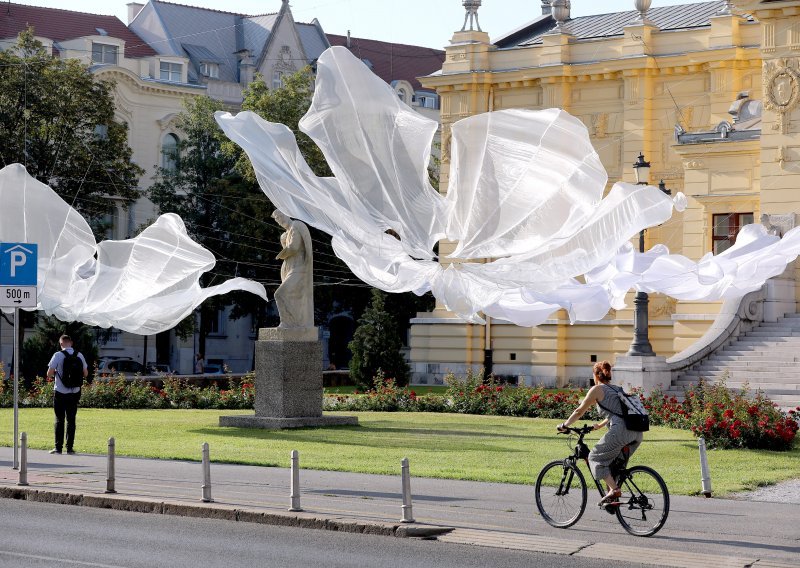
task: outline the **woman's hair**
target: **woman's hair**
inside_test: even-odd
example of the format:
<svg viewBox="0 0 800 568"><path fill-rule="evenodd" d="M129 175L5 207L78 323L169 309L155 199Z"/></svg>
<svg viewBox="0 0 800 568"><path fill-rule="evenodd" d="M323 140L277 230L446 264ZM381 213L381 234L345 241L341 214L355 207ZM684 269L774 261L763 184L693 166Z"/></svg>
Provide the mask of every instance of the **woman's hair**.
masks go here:
<svg viewBox="0 0 800 568"><path fill-rule="evenodd" d="M600 380L605 382L610 381L612 377L611 368L611 364L607 361L603 361L601 362L597 362L593 367L593 372L596 377Z"/></svg>

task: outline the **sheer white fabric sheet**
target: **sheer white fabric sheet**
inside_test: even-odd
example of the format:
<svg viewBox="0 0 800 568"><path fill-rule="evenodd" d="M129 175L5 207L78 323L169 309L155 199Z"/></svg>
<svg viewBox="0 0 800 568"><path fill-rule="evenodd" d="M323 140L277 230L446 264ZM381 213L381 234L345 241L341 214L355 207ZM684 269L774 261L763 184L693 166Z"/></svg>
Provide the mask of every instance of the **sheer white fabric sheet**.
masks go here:
<svg viewBox="0 0 800 568"><path fill-rule="evenodd" d="M363 282L389 292L431 292L451 311L468 321L481 322L481 313L525 326L539 325L558 309L566 309L572 321L601 320L611 307L623 308L625 293L632 288L663 293L683 300L712 300L740 296L761 286L767 278L779 274L800 252L800 234L793 230L782 240L767 234L762 225L745 226L732 248L715 257L709 254L698 262L672 253L660 245L640 255L629 242L639 231L665 222L687 203L682 193L672 199L655 187L618 183L603 197L608 178L582 122L559 109L495 111L467 118L453 124L448 195L441 195L427 182L430 148L437 126L402 103L393 90L343 47L331 47L319 58L313 103L299 126L323 151L335 177L319 178L309 170L288 127L265 121L252 112L215 114L225 133L248 153L263 191L278 209L331 235L335 252ZM455 243L455 249L442 263L434 257L433 246L442 238Z"/></svg>
<svg viewBox="0 0 800 568"><path fill-rule="evenodd" d="M97 244L88 224L82 216L65 202L49 187L30 176L21 164L12 164L0 170L0 242L24 242L38 244L38 309L65 321L81 321L87 324L108 327L145 335L153 334L172 328L207 298L235 290L245 290L266 299L266 291L261 284L242 278L234 278L216 286L200 288L199 277L215 265L215 256L188 236L184 223L176 214L164 214L135 238L122 241L107 240Z"/></svg>

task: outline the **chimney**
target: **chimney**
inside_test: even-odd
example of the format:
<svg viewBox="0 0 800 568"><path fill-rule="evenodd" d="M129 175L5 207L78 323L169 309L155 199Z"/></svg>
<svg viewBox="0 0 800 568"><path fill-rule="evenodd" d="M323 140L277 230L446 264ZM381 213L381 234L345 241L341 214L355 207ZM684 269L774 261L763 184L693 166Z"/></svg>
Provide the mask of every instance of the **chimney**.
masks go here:
<svg viewBox="0 0 800 568"><path fill-rule="evenodd" d="M145 5L137 2L131 2L127 4L128 12L128 24L129 26L142 9Z"/></svg>
<svg viewBox="0 0 800 568"><path fill-rule="evenodd" d="M351 48L351 34L350 30L347 30L347 34L346 45L348 49Z"/></svg>
<svg viewBox="0 0 800 568"><path fill-rule="evenodd" d="M551 8L550 1L548 0L542 0L541 5L542 15L550 15L551 13Z"/></svg>
<svg viewBox="0 0 800 568"><path fill-rule="evenodd" d="M251 52L247 49L242 49L242 50L235 52L239 60L239 82L243 87L247 87L254 79L255 65Z"/></svg>

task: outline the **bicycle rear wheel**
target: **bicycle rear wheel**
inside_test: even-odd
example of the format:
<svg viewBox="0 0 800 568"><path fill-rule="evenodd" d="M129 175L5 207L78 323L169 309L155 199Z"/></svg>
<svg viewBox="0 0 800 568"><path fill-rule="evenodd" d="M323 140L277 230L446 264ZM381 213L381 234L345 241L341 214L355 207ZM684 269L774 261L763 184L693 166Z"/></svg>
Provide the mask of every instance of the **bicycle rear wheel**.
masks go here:
<svg viewBox="0 0 800 568"><path fill-rule="evenodd" d="M587 499L587 488L584 476L575 465L564 460L556 460L545 465L537 479L535 489L535 498L537 507L544 520L556 528L566 528L575 524L580 518L585 510Z"/></svg>
<svg viewBox="0 0 800 568"><path fill-rule="evenodd" d="M669 511L669 494L666 484L657 472L647 466L635 466L628 469L620 486L622 490L622 496L616 511L617 518L628 533L637 536L652 536L661 529L666 521Z"/></svg>

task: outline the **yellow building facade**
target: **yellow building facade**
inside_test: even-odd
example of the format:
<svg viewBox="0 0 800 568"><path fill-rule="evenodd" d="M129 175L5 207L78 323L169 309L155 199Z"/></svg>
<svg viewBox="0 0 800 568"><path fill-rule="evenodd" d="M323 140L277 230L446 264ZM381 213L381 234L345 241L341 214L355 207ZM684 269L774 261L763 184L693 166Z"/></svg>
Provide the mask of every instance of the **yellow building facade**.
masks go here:
<svg viewBox="0 0 800 568"><path fill-rule="evenodd" d="M441 191L447 192L451 124L463 118L488 111L512 108L543 109L559 106L583 121L609 176L608 189L617 181L636 182L632 166L641 151L652 165L650 184L662 182L673 192L684 191L690 206L663 225L646 231L646 248L664 242L672 251L696 259L729 246L741 224L761 220L761 214L792 217L800 208L800 117L796 116L800 89L798 58L800 54L800 1L735 1L652 8L643 17L635 11L570 19L546 14L492 42L485 31L463 30L453 34L442 71L422 81L440 93L443 148ZM571 323L563 311L536 328L524 328L493 320L484 326L464 323L441 306L412 320L410 344L414 382L438 383L448 371L458 373L482 367L489 356L494 374L515 376L524 384L586 384L591 363L626 353L633 337L632 293L628 309L609 313L602 321ZM720 310L720 303L678 302L660 295L650 295L650 340L656 353L668 357L688 348L708 330ZM793 282L792 298L780 308L796 312L797 286ZM442 256L454 249L449 243L441 243Z"/></svg>

